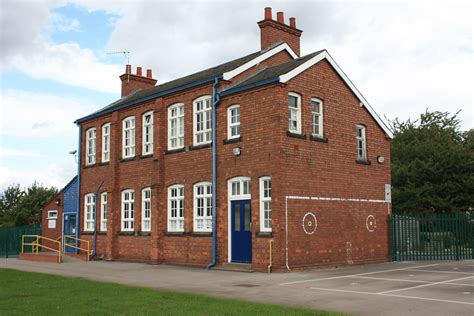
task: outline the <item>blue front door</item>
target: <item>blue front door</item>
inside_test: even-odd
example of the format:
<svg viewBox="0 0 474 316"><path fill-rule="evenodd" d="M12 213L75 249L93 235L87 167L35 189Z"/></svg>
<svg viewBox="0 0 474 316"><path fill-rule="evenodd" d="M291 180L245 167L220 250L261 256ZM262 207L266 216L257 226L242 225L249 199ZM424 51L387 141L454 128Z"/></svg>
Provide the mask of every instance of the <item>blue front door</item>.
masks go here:
<svg viewBox="0 0 474 316"><path fill-rule="evenodd" d="M64 217L64 235L67 236L72 236L77 237L76 224L76 214L65 214ZM67 244L71 244L76 245L77 241L76 241L72 239L65 238L66 244L65 251L71 253L76 253L76 249L71 247L68 247Z"/></svg>
<svg viewBox="0 0 474 316"><path fill-rule="evenodd" d="M252 263L252 244L251 221L251 200L239 200L231 202L231 232L232 262Z"/></svg>

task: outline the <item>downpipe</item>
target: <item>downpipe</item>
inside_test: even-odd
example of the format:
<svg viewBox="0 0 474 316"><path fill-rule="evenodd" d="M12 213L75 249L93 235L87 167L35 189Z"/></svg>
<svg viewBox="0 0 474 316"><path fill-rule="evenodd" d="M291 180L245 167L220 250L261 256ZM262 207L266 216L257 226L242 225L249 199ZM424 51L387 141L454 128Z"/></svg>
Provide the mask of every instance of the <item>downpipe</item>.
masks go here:
<svg viewBox="0 0 474 316"><path fill-rule="evenodd" d="M212 247L212 261L207 267L207 269L210 269L216 265L217 261L217 213L216 209L217 199L217 152L216 145L217 147L216 134L216 107L220 101L220 97L217 89L220 79L221 78L216 76L214 82L212 89L212 150L212 209L213 219L212 226L213 224Z"/></svg>
<svg viewBox="0 0 474 316"><path fill-rule="evenodd" d="M94 215L94 251L92 257L93 258L97 257L96 256L96 252L97 236L97 212L98 208L97 206L98 204L99 192L104 182L103 180L95 192L95 196Z"/></svg>
<svg viewBox="0 0 474 316"><path fill-rule="evenodd" d="M81 161L82 155L81 151L82 145L81 147L82 137L82 127L78 122L77 124L79 128L78 145L78 157L77 168L78 186L77 195L78 193L77 200L77 204L76 225L76 230L75 237L78 238L80 237L80 216L81 212L80 212L81 190ZM76 242L77 244L77 239Z"/></svg>

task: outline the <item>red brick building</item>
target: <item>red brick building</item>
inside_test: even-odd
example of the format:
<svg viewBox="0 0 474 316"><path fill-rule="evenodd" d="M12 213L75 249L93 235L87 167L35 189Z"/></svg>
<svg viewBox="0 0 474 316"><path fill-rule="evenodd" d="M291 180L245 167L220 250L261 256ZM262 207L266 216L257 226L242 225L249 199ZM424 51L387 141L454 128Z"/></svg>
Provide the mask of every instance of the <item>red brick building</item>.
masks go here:
<svg viewBox="0 0 474 316"><path fill-rule="evenodd" d="M300 57L300 31L293 17L285 24L283 13L277 13L277 20L272 20L271 8L266 8L264 20L258 22L261 32L261 49L249 55L185 77L157 85L149 69L144 76L140 66L134 74L129 64L122 76L122 98L98 111L76 121L80 128L79 223L81 238L96 240L96 257L108 260L123 260L204 266L214 263L219 266L230 262L247 263L255 270L267 270L272 255L272 268L276 270L326 264L330 265L388 261L387 216L390 211L390 146L391 132L327 52L323 50Z"/></svg>

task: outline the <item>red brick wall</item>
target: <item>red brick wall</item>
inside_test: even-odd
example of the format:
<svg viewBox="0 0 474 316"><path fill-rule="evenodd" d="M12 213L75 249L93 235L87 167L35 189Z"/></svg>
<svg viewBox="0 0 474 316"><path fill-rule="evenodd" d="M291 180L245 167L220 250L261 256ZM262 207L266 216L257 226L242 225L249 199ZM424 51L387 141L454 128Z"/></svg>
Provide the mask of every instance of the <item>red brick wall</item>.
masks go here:
<svg viewBox="0 0 474 316"><path fill-rule="evenodd" d="M255 236L259 229L259 176L272 176L273 234L273 262L275 269L283 269L285 264L285 195L375 199L384 199L383 185L390 182L389 144L384 134L327 62L321 62L287 83L270 86L223 98L218 108L217 119L218 181L217 221L218 229L218 263L228 262L228 217L227 180L237 176L251 177L253 258L252 268L264 271L268 264L269 238ZM185 146L191 147L193 143L192 101L203 95L212 95L211 84L208 84L83 123L83 140L88 127L96 126L97 130L97 166L81 168L81 230L83 230L84 194L95 192L103 180L100 192L108 191L108 235L98 237L98 255L110 260L116 259L206 266L211 260L211 237L193 235L193 184L202 181L211 181L211 147L177 153L167 154L167 107L177 102L183 102L185 107ZM318 264L334 264L347 263L347 242L351 243L352 262L368 262L386 260L387 249L385 220L386 204L327 202L312 201L306 205L302 202L293 203L289 209L292 220L288 234L290 262L294 267ZM329 143L287 137L287 95L289 91L299 92L303 99L303 133L309 135L311 131L310 97L314 96L324 100L324 131ZM185 233L178 236L167 235L167 187L173 184L183 184L185 188ZM136 117L136 157L129 161L121 161L121 120L131 115ZM121 208L121 192L125 189L135 189L135 235L120 234ZM150 109L154 109L154 155L147 158L141 157L141 115ZM241 143L224 144L227 134L227 106L241 104ZM149 185L152 189L152 233L141 237L141 190ZM372 165L355 164L355 126L358 122L367 126L367 153ZM111 161L101 166L101 125L111 121ZM304 232L301 225L302 217L307 210L312 210L318 218L318 231L309 237ZM365 226L365 220L370 213L375 215L378 229L369 234ZM387 161L380 166L376 162L376 155L384 155ZM242 155L234 156L232 152L233 147L241 147ZM347 231L338 235L332 227ZM81 149L84 157L85 147L84 141ZM286 58L283 53L278 58Z"/></svg>
<svg viewBox="0 0 474 316"><path fill-rule="evenodd" d="M52 199L53 200L43 207L41 220L42 236L52 239L56 239L61 236L62 232L62 218L63 206L62 202L64 196L62 191L57 196ZM56 222L56 228L48 228L48 211L53 211L51 210L55 210L58 212ZM57 198L60 200L60 204L58 206L56 203Z"/></svg>

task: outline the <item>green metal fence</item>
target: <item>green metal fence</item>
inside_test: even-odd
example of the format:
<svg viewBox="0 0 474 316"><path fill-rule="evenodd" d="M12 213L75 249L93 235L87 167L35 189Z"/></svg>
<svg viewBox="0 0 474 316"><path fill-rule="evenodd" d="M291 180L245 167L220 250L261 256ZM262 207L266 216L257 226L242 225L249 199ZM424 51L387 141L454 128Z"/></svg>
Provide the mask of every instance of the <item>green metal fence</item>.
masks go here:
<svg viewBox="0 0 474 316"><path fill-rule="evenodd" d="M394 214L389 217L389 223L390 250L392 261L436 260L459 260L474 259L474 214L464 213L443 213L441 214Z"/></svg>
<svg viewBox="0 0 474 316"><path fill-rule="evenodd" d="M33 226L27 226L7 228L0 228L0 257L18 256L21 251L21 239L22 235L41 235L41 225L35 225Z"/></svg>

